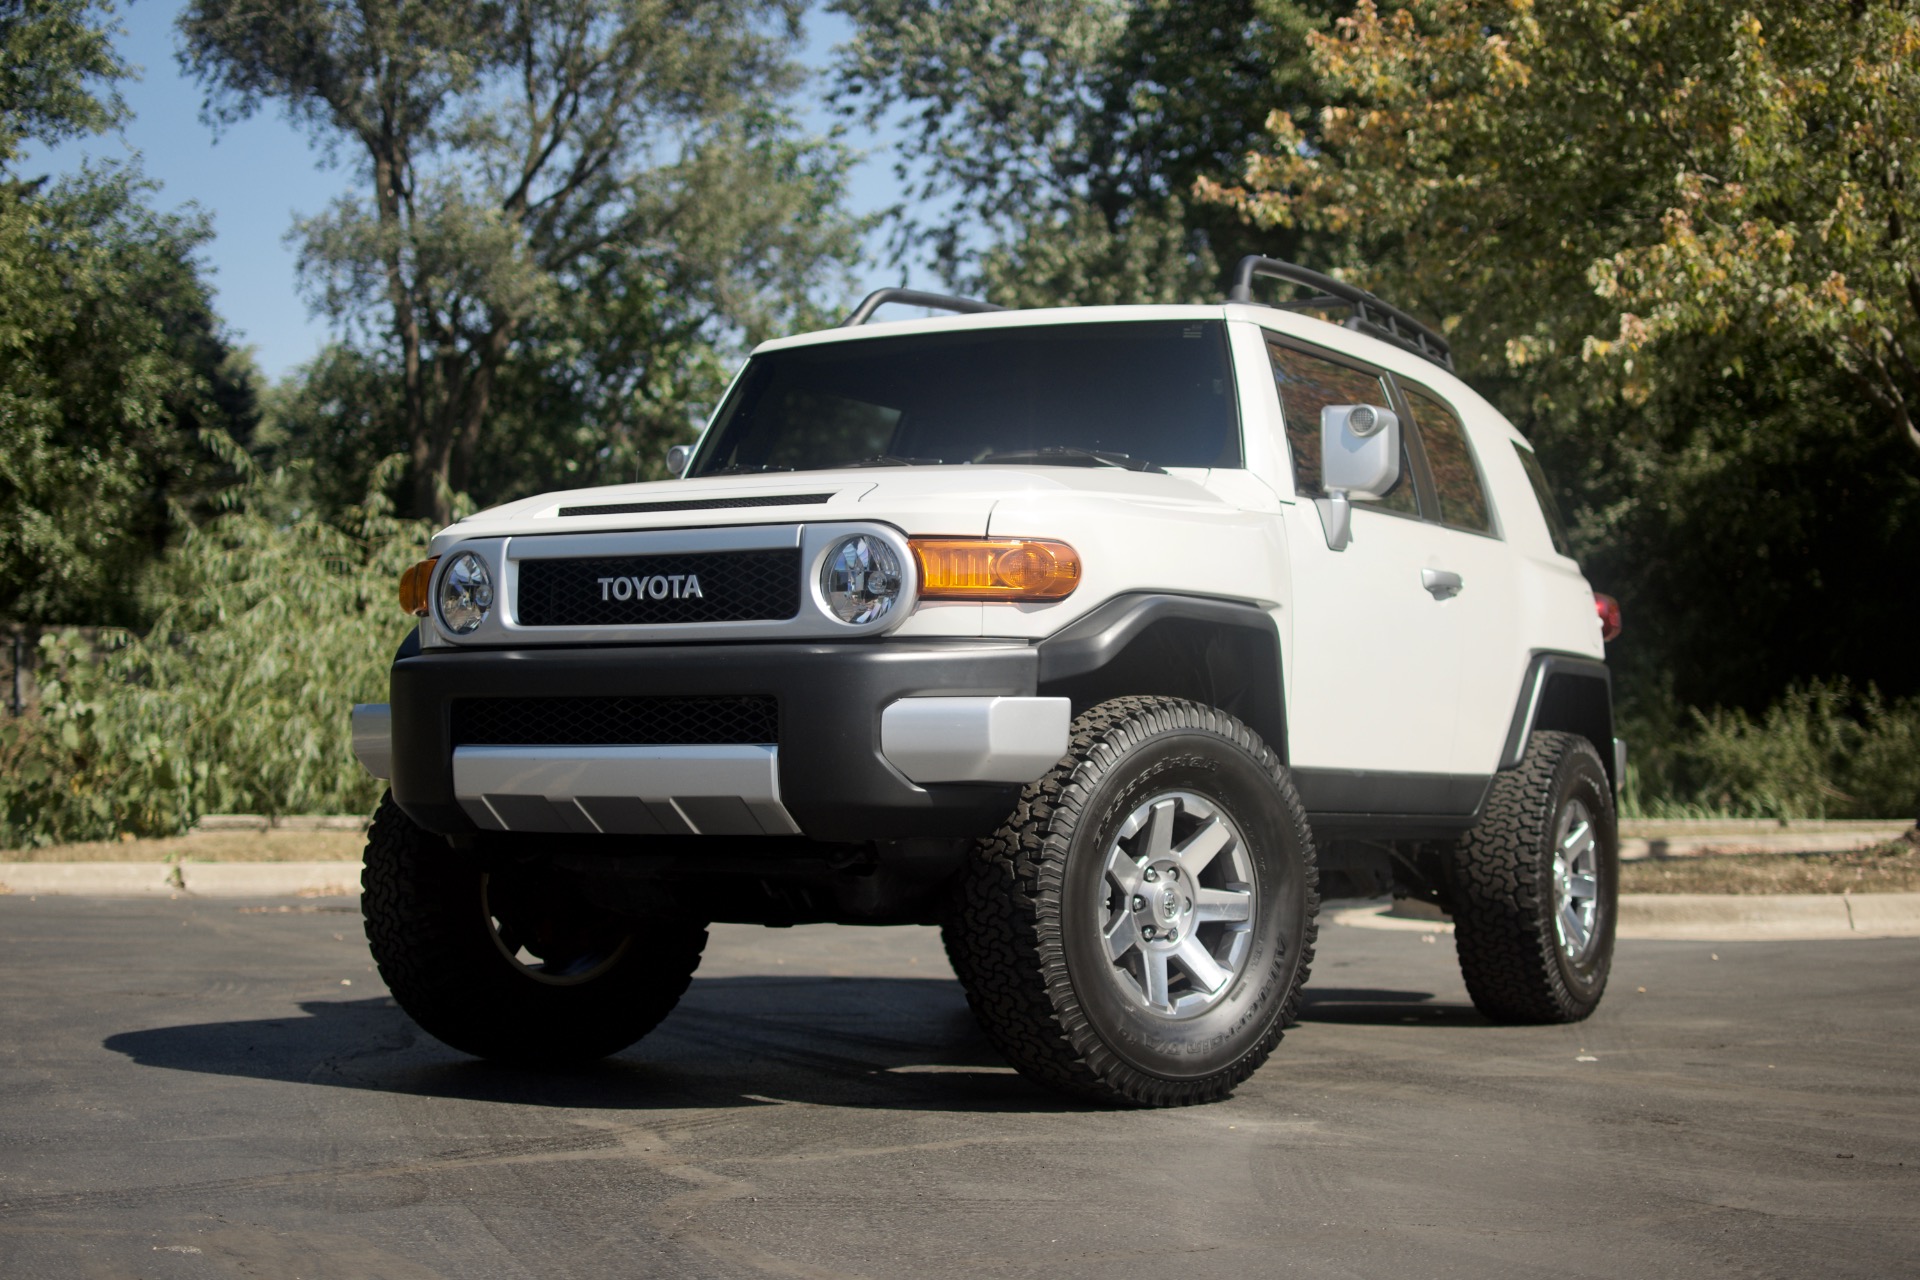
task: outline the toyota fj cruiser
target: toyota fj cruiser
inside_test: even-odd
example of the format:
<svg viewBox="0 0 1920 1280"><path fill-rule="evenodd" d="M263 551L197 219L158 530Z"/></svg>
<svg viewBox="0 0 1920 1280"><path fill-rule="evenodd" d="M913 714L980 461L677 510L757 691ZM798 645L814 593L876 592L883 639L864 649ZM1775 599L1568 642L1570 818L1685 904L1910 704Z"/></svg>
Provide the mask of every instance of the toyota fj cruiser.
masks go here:
<svg viewBox="0 0 1920 1280"><path fill-rule="evenodd" d="M392 665L390 703L354 708L355 754L391 787L369 831L362 898L371 948L398 1004L449 1046L490 1058L554 1063L627 1047L667 1016L697 967L709 922L936 923L984 1032L1019 1070L1048 1085L1105 1102L1164 1105L1223 1098L1268 1057L1294 1014L1312 955L1319 893L1398 893L1450 912L1467 989L1486 1016L1506 1022L1570 1022L1593 1011L1607 981L1615 922L1617 745L1602 640L1608 609L1570 556L1534 453L1512 425L1456 377L1440 335L1372 295L1292 264L1249 258L1226 304L1015 310L893 289L872 295L841 328L768 342L753 352L696 444L673 450L673 480L532 497L471 516L439 534L400 592L420 622ZM960 313L899 323L866 323L885 301ZM1251 301L1260 276L1312 291L1280 306Z"/></svg>

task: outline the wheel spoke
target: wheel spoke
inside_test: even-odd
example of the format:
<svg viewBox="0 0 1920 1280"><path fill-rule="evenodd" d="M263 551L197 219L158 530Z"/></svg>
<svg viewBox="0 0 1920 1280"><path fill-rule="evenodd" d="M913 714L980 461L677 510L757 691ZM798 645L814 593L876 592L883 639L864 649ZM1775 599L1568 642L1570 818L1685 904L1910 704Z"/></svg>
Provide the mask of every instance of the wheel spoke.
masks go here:
<svg viewBox="0 0 1920 1280"><path fill-rule="evenodd" d="M1107 878L1113 882L1123 894L1132 894L1139 883L1141 866L1116 843L1109 853L1104 871Z"/></svg>
<svg viewBox="0 0 1920 1280"><path fill-rule="evenodd" d="M1589 901L1597 898L1597 877L1590 873L1576 872L1568 876L1568 893L1570 898L1576 901Z"/></svg>
<svg viewBox="0 0 1920 1280"><path fill-rule="evenodd" d="M1184 872L1196 881L1211 862L1233 840L1233 831L1216 815L1198 829L1175 853Z"/></svg>
<svg viewBox="0 0 1920 1280"><path fill-rule="evenodd" d="M1252 894L1246 889L1215 889L1202 887L1195 892L1194 923L1199 924L1218 922L1245 922L1251 917Z"/></svg>
<svg viewBox="0 0 1920 1280"><path fill-rule="evenodd" d="M1589 931L1579 912L1570 901L1561 906L1560 915L1563 937L1570 952L1577 954L1586 947Z"/></svg>
<svg viewBox="0 0 1920 1280"><path fill-rule="evenodd" d="M1594 844L1593 829L1589 823L1581 822L1573 827L1560 843L1560 850L1567 863L1571 866L1593 850Z"/></svg>
<svg viewBox="0 0 1920 1280"><path fill-rule="evenodd" d="M1174 953L1196 984L1209 994L1216 993L1231 976L1228 970L1221 967L1200 943L1190 935L1179 944Z"/></svg>
<svg viewBox="0 0 1920 1280"><path fill-rule="evenodd" d="M1156 1008L1167 1009L1172 1008L1168 994L1169 980L1168 963L1170 954L1161 950L1149 948L1143 950L1143 970L1145 978L1145 993L1148 1003Z"/></svg>
<svg viewBox="0 0 1920 1280"><path fill-rule="evenodd" d="M1154 803L1145 839L1141 843L1140 852L1148 862L1166 859L1171 851L1172 834L1177 802L1171 798Z"/></svg>
<svg viewBox="0 0 1920 1280"><path fill-rule="evenodd" d="M1117 961L1129 952L1137 945L1136 934L1132 921L1126 913L1122 912L1106 930L1104 936L1110 960Z"/></svg>

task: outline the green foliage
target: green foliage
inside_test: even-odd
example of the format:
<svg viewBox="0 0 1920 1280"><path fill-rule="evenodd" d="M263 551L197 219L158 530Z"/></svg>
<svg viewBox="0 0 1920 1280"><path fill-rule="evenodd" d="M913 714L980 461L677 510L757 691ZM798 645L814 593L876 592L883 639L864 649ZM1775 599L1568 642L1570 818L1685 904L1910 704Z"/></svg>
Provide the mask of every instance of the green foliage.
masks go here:
<svg viewBox="0 0 1920 1280"><path fill-rule="evenodd" d="M0 615L30 622L127 623L138 617L133 582L186 515L203 510L243 463L230 437L251 429L252 369L224 341L196 255L212 232L202 216L159 214L149 204L152 185L127 168L88 169L54 184L14 176L24 141L52 142L114 126L124 113L110 86L129 72L111 48L112 5L76 0L0 0Z"/></svg>
<svg viewBox="0 0 1920 1280"><path fill-rule="evenodd" d="M1202 300L1220 296L1224 274L1245 252L1297 253L1301 235L1249 229L1229 210L1184 199L1197 177L1238 169L1276 105L1312 130L1316 100L1306 61L1306 36L1347 5L1320 0L1045 0L880 0L879 4L837 0L857 32L841 58L837 100L847 114L906 127L897 173L913 197L944 212L928 221L898 210L896 249L925 246L948 281L1013 305Z"/></svg>
<svg viewBox="0 0 1920 1280"><path fill-rule="evenodd" d="M229 121L276 103L327 148L360 164L364 188L296 225L303 277L315 301L350 337L355 354L315 371L320 385L290 406L283 433L296 455L312 439L332 456L407 458L406 507L444 522L458 492L495 500L552 482L558 472L625 475L692 430L690 407L717 391L717 351L813 317L809 296L843 289L865 227L840 209L850 155L836 140L806 137L789 109L802 80L796 0L667 4L651 0L349 7L308 0L265 8L246 0L192 0L181 19L188 63L209 88L214 118ZM395 384L337 415L326 414L340 378ZM338 481L354 491L365 470Z"/></svg>
<svg viewBox="0 0 1920 1280"><path fill-rule="evenodd" d="M0 847L179 832L205 812L366 813L382 788L351 757L347 706L354 701L384 701L387 666L408 628L392 596L399 572L420 556L430 530L421 524L365 515L350 532L309 518L281 524L259 511L273 503L258 496L254 508L230 513L188 536L158 572L152 594L164 604L151 631L112 635L96 649L70 633L47 636L40 652L42 703L34 715L0 722Z"/></svg>
<svg viewBox="0 0 1920 1280"><path fill-rule="evenodd" d="M1331 33L1312 36L1312 67L1338 105L1324 111L1318 137L1278 109L1238 188L1203 180L1200 193L1265 226L1317 228L1391 251L1373 266L1401 292L1449 318L1473 369L1598 365L1587 387L1639 401L1657 381L1696 375L1692 345L1663 338L1753 333L1783 349L1814 348L1843 370L1901 438L1920 447L1910 405L1920 389L1913 348L1920 334L1920 244L1912 232L1916 197L1906 177L1920 158L1920 17L1902 4L1806 5L1794 0L1763 0L1734 11L1684 0L1578 0L1541 7L1528 0L1425 0L1385 13L1366 0Z"/></svg>
<svg viewBox="0 0 1920 1280"><path fill-rule="evenodd" d="M1899 818L1920 812L1920 698L1888 701L1871 684L1862 691L1843 679L1795 684L1758 718L1740 710L1678 711L1675 707L1626 725L1635 758L1622 807L1628 816L1667 817L1721 816L1751 818Z"/></svg>
<svg viewBox="0 0 1920 1280"><path fill-rule="evenodd" d="M0 0L0 167L15 161L22 141L31 140L49 144L109 128L124 114L124 107L110 87L130 71L114 51L111 43L113 5L92 0ZM103 99L95 85L108 91Z"/></svg>
<svg viewBox="0 0 1920 1280"><path fill-rule="evenodd" d="M0 186L0 615L37 622L132 623L137 617L132 586L141 566L159 552L185 516L205 511L245 464L231 441L251 430L255 378L249 363L226 344L195 254L211 232L200 216L157 213L148 203L151 186L125 170L86 170L41 192Z"/></svg>

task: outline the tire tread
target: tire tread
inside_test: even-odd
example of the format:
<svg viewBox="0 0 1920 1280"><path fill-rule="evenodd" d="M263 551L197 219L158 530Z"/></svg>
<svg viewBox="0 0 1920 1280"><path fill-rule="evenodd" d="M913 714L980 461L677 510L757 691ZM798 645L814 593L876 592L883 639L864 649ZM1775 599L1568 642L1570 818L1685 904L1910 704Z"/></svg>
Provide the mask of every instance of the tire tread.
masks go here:
<svg viewBox="0 0 1920 1280"><path fill-rule="evenodd" d="M1565 1023L1584 1019L1598 1003L1599 995L1585 1000L1569 987L1559 967L1557 936L1551 920L1551 886L1542 867L1541 841L1551 839L1552 801L1560 773L1584 753L1594 771L1604 778L1598 755L1585 738L1567 732L1543 731L1532 734L1519 766L1495 775L1480 822L1454 847L1452 909L1456 950L1464 982L1475 1007L1494 1022L1521 1024ZM1606 805L1606 827L1612 829L1611 796L1603 786L1600 793Z"/></svg>
<svg viewBox="0 0 1920 1280"><path fill-rule="evenodd" d="M1050 773L1026 787L1012 814L995 833L976 844L942 930L946 951L985 1034L1019 1071L1038 1082L1093 1104L1159 1107L1203 1103L1226 1097L1267 1059L1297 1015L1300 993L1311 965L1316 934L1317 876L1309 835L1304 858L1306 921L1296 979L1266 1031L1226 1068L1195 1080L1170 1080L1143 1072L1113 1053L1092 1027L1071 982L1059 920L1067 847L1094 790L1128 748L1162 732L1195 731L1217 735L1257 759L1271 774L1297 831L1308 831L1300 801L1273 752L1244 723L1212 707L1168 697L1135 696L1103 702L1074 720L1067 754Z"/></svg>

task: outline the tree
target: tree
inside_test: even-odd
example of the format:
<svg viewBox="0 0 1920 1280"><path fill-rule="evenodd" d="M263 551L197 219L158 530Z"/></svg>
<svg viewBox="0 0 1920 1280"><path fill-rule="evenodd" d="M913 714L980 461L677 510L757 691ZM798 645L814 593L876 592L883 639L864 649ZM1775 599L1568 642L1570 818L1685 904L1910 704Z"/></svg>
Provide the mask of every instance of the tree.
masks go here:
<svg viewBox="0 0 1920 1280"><path fill-rule="evenodd" d="M1680 0L1585 0L1539 7L1526 0L1427 0L1385 15L1366 0L1334 32L1313 37L1313 66L1342 105L1327 108L1312 139L1287 110L1273 112L1266 146L1247 161L1244 186L1198 183L1198 197L1235 209L1259 226L1314 228L1392 246L1390 275L1415 296L1442 302L1476 363L1515 368L1553 356L1616 361L1626 395L1643 394L1671 337L1755 331L1827 354L1915 447L1914 397L1920 396L1920 244L1912 231L1918 196L1908 178L1920 153L1920 14L1889 0L1825 6L1758 0L1735 12Z"/></svg>
<svg viewBox="0 0 1920 1280"><path fill-rule="evenodd" d="M661 362L703 361L713 342L753 338L807 310L806 300L856 256L860 226L839 211L847 154L834 142L804 140L782 104L798 84L796 1L464 0L432 5L192 0L181 18L186 62L208 88L210 117L232 122L271 101L362 167L364 190L297 225L303 272L323 311L340 323L389 339L416 512L447 519L454 494L477 486L505 393L526 392L523 415L554 391L594 420L622 457L689 422L682 394L689 377ZM584 315L583 297L607 304Z"/></svg>
<svg viewBox="0 0 1920 1280"><path fill-rule="evenodd" d="M50 144L111 128L124 115L124 107L111 87L130 72L112 47L111 33L112 6L99 0L0 0L0 108L0 164L13 165L25 140Z"/></svg>
<svg viewBox="0 0 1920 1280"><path fill-rule="evenodd" d="M1905 179L1920 109L1911 81L1920 21L1898 5L1753 3L1742 12L1677 0L1579 0L1543 7L1517 0L1427 0L1386 14L1369 2L1310 44L1325 108L1310 133L1293 112L1277 108L1238 185L1202 180L1194 194L1264 226L1318 232L1358 279L1411 309L1440 317L1464 372L1534 438L1580 513L1578 536L1591 577L1626 600L1631 625L1613 655L1630 701L1765 706L1791 679L1845 675L1903 693L1920 685L1905 642L1904 602L1874 582L1887 566L1920 559L1920 484L1910 456L1915 255Z"/></svg>
<svg viewBox="0 0 1920 1280"><path fill-rule="evenodd" d="M899 214L895 250L924 245L947 280L1013 305L1197 300L1219 296L1226 272L1243 253L1300 253L1300 235L1250 229L1229 211L1188 199L1195 178L1229 170L1261 139L1263 123L1277 102L1312 129L1314 100L1305 60L1305 36L1346 6L1318 0L1111 0L1092 5L1066 0L883 0L878 4L838 1L857 29L838 71L842 109L873 122L904 117L908 130L897 173L920 203L945 209L930 222Z"/></svg>
<svg viewBox="0 0 1920 1280"><path fill-rule="evenodd" d="M244 463L234 442L252 427L252 368L224 339L196 254L210 231L199 214L159 214L149 205L151 187L128 167L89 168L56 183L17 175L25 141L50 142L109 127L122 115L110 85L127 71L111 50L109 7L72 0L33 0L0 8L0 223L0 613L28 622L131 623L140 617L139 575L195 511L206 511Z"/></svg>

